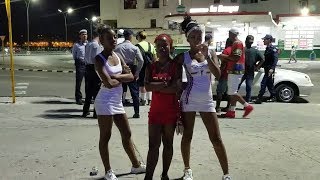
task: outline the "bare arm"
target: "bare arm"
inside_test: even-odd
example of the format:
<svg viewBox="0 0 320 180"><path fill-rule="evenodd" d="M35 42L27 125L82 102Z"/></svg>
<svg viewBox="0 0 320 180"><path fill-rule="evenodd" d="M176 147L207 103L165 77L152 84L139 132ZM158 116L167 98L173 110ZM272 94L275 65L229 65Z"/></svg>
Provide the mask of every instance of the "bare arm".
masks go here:
<svg viewBox="0 0 320 180"><path fill-rule="evenodd" d="M260 52L257 50L257 55L256 60L259 61L259 62L256 67L255 69L258 70L260 69L265 61Z"/></svg>
<svg viewBox="0 0 320 180"><path fill-rule="evenodd" d="M96 56L95 67L95 68L105 87L110 88L108 89L114 88L120 85L122 84L118 81L119 80L113 79L111 78L108 73L105 69L104 67L103 60L101 58L97 57Z"/></svg>
<svg viewBox="0 0 320 180"><path fill-rule="evenodd" d="M218 64L218 59L216 54L215 51L211 51L213 52L210 52L211 56L211 59L209 55L206 59L207 59L207 60L210 72L217 78L215 79L220 79L221 73L221 71L218 65L219 63Z"/></svg>
<svg viewBox="0 0 320 180"><path fill-rule="evenodd" d="M230 54L232 55L219 54L221 55L216 56L223 61L235 61L235 62L239 61L240 57L241 56Z"/></svg>
<svg viewBox="0 0 320 180"><path fill-rule="evenodd" d="M163 88L165 87L165 83L163 82L152 82L152 73L151 66L153 65L149 64L146 68L145 73L145 87L147 91L158 91L158 90Z"/></svg>

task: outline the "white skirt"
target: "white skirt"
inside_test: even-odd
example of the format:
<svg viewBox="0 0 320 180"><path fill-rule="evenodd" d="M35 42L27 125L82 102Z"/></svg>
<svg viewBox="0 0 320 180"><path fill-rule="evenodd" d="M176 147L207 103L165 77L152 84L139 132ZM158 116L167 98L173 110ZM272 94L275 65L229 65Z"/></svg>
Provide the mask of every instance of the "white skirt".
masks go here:
<svg viewBox="0 0 320 180"><path fill-rule="evenodd" d="M121 85L118 89L118 87L110 89L105 88L101 88L98 93L94 103L95 108L97 115L108 115L125 114L125 111L122 102L122 88Z"/></svg>
<svg viewBox="0 0 320 180"><path fill-rule="evenodd" d="M215 106L215 102L213 100L203 101L202 102L192 101L189 100L187 104L183 98L182 101L182 111L185 112L216 112Z"/></svg>

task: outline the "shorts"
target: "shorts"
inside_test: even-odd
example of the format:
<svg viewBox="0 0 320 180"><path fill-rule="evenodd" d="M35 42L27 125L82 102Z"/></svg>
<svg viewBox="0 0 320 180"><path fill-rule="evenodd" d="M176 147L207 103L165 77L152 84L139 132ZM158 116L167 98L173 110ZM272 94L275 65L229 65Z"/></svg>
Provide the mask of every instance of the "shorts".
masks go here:
<svg viewBox="0 0 320 180"><path fill-rule="evenodd" d="M238 87L241 81L243 74L228 74L228 95L234 95L238 93Z"/></svg>
<svg viewBox="0 0 320 180"><path fill-rule="evenodd" d="M149 112L148 118L149 117L148 123L151 124L166 125L175 124L177 121L180 114L177 112L174 111L170 112Z"/></svg>
<svg viewBox="0 0 320 180"><path fill-rule="evenodd" d="M218 96L220 93L220 95L223 94L227 93L228 87L228 80L226 79L220 79L218 83L216 91Z"/></svg>

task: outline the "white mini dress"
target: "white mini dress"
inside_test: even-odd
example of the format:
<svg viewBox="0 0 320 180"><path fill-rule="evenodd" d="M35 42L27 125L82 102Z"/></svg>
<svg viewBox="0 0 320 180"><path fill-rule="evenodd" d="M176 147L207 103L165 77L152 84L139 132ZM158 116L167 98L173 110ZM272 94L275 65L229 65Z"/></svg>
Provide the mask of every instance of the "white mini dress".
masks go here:
<svg viewBox="0 0 320 180"><path fill-rule="evenodd" d="M211 78L213 77L211 72L210 72L207 60L199 63L197 60L192 60L188 50L187 52L184 53L184 62L183 64L185 71L187 79L187 86L183 92L181 97L182 107L182 112L216 112L215 107L215 103L212 96L212 89Z"/></svg>
<svg viewBox="0 0 320 180"><path fill-rule="evenodd" d="M120 85L116 87L110 89L106 87L102 84L101 88L98 93L95 99L95 103L94 104L97 115L109 115L124 114L125 112L122 102L122 94L123 90L122 85ZM120 74L122 73L122 67L121 62L118 56L114 53L118 60L118 64L114 66L109 65L109 64L106 58L100 53L99 55L104 62L104 67L107 72L109 75Z"/></svg>

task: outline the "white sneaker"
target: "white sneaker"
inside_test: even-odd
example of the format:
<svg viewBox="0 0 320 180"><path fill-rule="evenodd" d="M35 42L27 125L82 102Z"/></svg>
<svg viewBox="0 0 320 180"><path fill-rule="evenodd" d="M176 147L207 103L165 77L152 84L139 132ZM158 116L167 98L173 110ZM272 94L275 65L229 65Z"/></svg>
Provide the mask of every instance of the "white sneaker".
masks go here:
<svg viewBox="0 0 320 180"><path fill-rule="evenodd" d="M131 173L134 174L145 173L146 171L146 165L140 162L140 166L137 168L132 167L131 169Z"/></svg>
<svg viewBox="0 0 320 180"><path fill-rule="evenodd" d="M222 178L222 180L232 180L230 175L226 174L228 175L224 175Z"/></svg>
<svg viewBox="0 0 320 180"><path fill-rule="evenodd" d="M187 169L183 171L185 172L184 173L183 180L193 180L192 171L191 169Z"/></svg>
<svg viewBox="0 0 320 180"><path fill-rule="evenodd" d="M113 171L114 170L111 170L107 171L107 172L105 176L104 175L104 180L118 180Z"/></svg>

